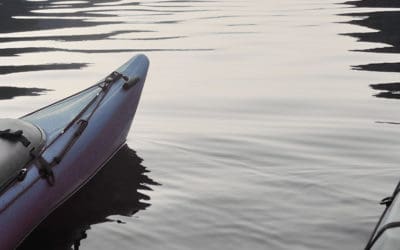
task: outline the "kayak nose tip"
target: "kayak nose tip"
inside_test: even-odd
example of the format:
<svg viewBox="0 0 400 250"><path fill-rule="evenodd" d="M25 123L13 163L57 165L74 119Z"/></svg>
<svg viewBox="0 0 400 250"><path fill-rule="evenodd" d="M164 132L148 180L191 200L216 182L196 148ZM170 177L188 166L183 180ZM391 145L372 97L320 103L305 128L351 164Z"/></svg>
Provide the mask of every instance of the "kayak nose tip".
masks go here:
<svg viewBox="0 0 400 250"><path fill-rule="evenodd" d="M144 54L140 54L133 57L126 63L121 67L119 72L126 76L125 83L123 84L123 88L124 90L128 90L132 88L134 86L139 84L144 83L147 73L149 66L149 59ZM135 65L132 68L131 65Z"/></svg>
<svg viewBox="0 0 400 250"><path fill-rule="evenodd" d="M140 78L145 78L145 75L146 77L149 66L149 60L147 56L143 54L139 54L132 58L132 64L136 65L137 73L136 71L136 76Z"/></svg>
<svg viewBox="0 0 400 250"><path fill-rule="evenodd" d="M129 80L124 83L123 88L124 90L128 90L135 85L140 82L141 78L140 80L140 77L136 76L129 78Z"/></svg>

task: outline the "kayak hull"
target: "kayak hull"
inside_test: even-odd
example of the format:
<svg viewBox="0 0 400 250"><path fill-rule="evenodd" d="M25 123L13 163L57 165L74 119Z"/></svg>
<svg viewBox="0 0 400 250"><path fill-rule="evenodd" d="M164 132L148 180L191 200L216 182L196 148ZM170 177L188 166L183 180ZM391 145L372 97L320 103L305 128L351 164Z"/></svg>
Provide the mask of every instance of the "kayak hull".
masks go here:
<svg viewBox="0 0 400 250"><path fill-rule="evenodd" d="M128 89L124 88L125 81L121 79L113 84L104 98L91 115L90 120L85 129L66 154L58 165L52 168L54 175L54 184L50 185L46 179L41 177L37 167L38 162L32 163L24 180L15 184L0 196L0 235L1 249L11 249L16 247L47 215L88 181L124 144L139 102L149 63L145 56L140 55L133 58L117 71L130 78L135 77L139 79L134 86ZM60 152L60 148L67 143L68 138L61 136L56 142L47 148L43 155L49 159L56 156ZM29 120L29 116L34 116L34 112L22 118ZM40 111L45 113L46 107Z"/></svg>

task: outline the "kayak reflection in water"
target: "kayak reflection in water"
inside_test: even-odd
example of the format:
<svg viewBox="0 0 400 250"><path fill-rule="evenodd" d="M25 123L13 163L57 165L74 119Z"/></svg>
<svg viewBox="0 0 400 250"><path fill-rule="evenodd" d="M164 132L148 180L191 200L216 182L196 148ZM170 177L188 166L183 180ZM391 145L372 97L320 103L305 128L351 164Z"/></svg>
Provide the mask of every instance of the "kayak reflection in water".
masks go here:
<svg viewBox="0 0 400 250"><path fill-rule="evenodd" d="M113 221L106 217L113 215L131 216L139 211L147 208L150 204L142 201L148 201L150 197L139 192L139 190L152 190L149 185L159 185L145 174L148 170L141 164L143 160L137 156L136 152L125 145L117 153L88 183L69 199L49 215L22 243L18 249L71 249L74 245L75 249L79 249L80 241L86 237L86 231L94 224Z"/></svg>

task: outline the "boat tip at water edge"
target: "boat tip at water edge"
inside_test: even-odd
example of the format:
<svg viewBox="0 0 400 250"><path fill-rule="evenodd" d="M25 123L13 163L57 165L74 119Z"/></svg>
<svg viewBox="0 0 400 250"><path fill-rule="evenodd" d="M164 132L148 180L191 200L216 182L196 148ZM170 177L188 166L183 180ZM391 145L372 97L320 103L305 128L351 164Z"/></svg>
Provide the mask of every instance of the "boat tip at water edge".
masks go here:
<svg viewBox="0 0 400 250"><path fill-rule="evenodd" d="M0 149L4 153L0 153L0 249L13 249L52 211L81 187L124 145L138 105L150 62L145 55L137 55L116 70L94 85L76 94L28 114L18 119L0 119Z"/></svg>

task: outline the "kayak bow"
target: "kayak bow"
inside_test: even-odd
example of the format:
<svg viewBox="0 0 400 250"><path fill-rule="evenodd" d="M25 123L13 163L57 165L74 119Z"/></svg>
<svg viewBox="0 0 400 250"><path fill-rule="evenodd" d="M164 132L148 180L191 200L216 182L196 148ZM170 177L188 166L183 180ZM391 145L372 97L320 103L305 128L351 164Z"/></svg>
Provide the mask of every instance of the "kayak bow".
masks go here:
<svg viewBox="0 0 400 250"><path fill-rule="evenodd" d="M26 115L18 119L0 119L0 195L0 249L13 249L52 211L75 192L91 178L124 144L137 108L149 65L148 58L142 54L134 57L118 69L96 84L74 95Z"/></svg>

